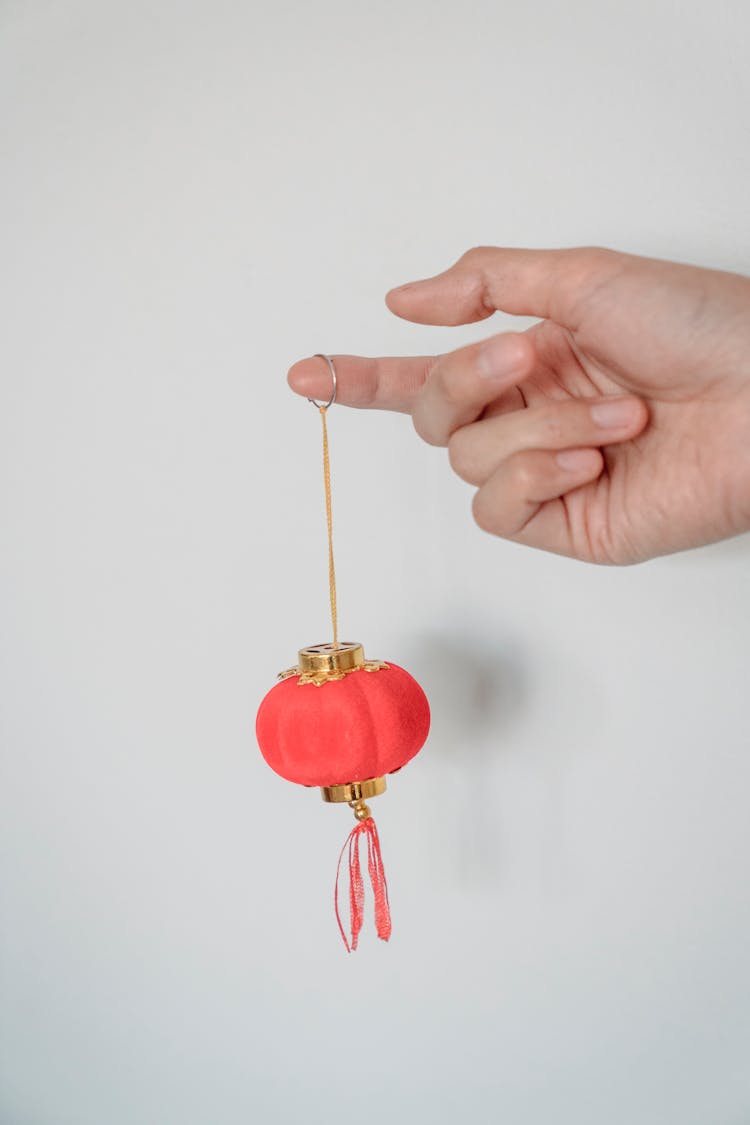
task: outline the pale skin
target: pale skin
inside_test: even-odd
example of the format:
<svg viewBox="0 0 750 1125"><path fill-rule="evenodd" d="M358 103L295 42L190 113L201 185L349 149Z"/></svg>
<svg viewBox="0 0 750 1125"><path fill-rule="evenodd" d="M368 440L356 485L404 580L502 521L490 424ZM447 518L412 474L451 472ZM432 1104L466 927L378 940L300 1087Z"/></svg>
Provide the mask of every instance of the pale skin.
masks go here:
<svg viewBox="0 0 750 1125"><path fill-rule="evenodd" d="M394 314L422 325L460 325L488 318L497 310L541 319L525 332L507 332L439 356L371 358L335 355L339 404L411 413L416 432L429 444L447 447L453 471L476 488L472 513L481 529L516 542L595 563L628 564L750 531L750 278L593 248L536 251L485 247L471 250L443 274L391 290L385 300ZM292 366L289 384L298 394L328 399L331 376L323 359L309 358Z"/></svg>

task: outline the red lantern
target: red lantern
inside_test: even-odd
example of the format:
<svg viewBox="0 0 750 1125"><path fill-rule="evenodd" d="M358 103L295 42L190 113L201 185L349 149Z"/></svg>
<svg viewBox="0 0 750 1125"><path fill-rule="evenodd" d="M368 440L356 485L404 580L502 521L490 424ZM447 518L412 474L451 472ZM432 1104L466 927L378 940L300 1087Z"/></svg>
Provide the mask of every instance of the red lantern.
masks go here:
<svg viewBox="0 0 750 1125"><path fill-rule="evenodd" d="M282 777L306 786L320 786L325 802L348 802L358 822L341 851L334 895L337 921L347 950L356 949L363 918L364 890L358 846L364 836L367 848L367 866L374 894L377 935L387 941L391 932L390 909L378 834L366 800L386 791L386 775L399 770L422 748L429 730L430 717L428 701L416 681L400 667L366 659L360 643L339 643L333 543L330 467L326 413L336 400L337 382L333 359L321 356L327 363L333 383L330 399L324 405L311 399L322 419L323 461L329 565L329 588L334 643L300 649L299 665L280 675L282 681L265 696L257 714L256 729L261 752L269 765ZM339 914L338 891L341 862L348 848L351 936L348 940Z"/></svg>
<svg viewBox="0 0 750 1125"><path fill-rule="evenodd" d="M366 800L386 791L386 775L401 769L422 748L430 728L429 704L420 686L406 671L396 665L366 660L362 646L356 643L313 645L299 652L300 665L281 674L282 681L266 695L258 711L256 729L261 751L269 766L286 779L307 786L320 786L324 801L349 803L358 821L342 850L338 867L348 846L349 852L351 941L347 940L338 911L338 875L336 885L336 917L347 949L355 949L362 922L364 893L359 863L359 841L366 836L369 872L374 891L377 934L386 941L390 935L390 913L378 835Z"/></svg>

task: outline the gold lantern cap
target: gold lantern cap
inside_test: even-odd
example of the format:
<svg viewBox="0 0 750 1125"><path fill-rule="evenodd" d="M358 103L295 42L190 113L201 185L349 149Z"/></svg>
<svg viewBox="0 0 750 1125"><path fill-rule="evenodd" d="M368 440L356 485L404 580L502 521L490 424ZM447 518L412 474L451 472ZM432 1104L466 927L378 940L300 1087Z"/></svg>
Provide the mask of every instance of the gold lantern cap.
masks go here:
<svg viewBox="0 0 750 1125"><path fill-rule="evenodd" d="M311 684L318 687L330 682L340 681L348 675L359 671L372 672L387 669L388 665L381 661L368 661L365 657L363 646L357 642L343 642L336 644L327 643L308 646L299 650L299 664L279 674L279 679L285 679L295 676L299 677L298 684L304 686Z"/></svg>
<svg viewBox="0 0 750 1125"><path fill-rule="evenodd" d="M299 650L299 669L302 674L324 674L328 676L347 673L364 667L366 662L363 645L357 642L341 642L336 645L329 643L319 644L305 647Z"/></svg>

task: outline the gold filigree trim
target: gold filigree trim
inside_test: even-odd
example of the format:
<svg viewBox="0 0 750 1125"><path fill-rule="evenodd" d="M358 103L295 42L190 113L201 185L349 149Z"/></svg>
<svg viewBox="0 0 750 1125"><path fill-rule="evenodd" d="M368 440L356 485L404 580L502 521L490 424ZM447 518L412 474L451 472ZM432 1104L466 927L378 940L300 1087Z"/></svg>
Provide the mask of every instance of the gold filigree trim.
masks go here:
<svg viewBox="0 0 750 1125"><path fill-rule="evenodd" d="M283 680L299 674L299 669L298 665L293 667L279 673L277 677L279 680Z"/></svg>
<svg viewBox="0 0 750 1125"><path fill-rule="evenodd" d="M346 670L330 670L322 669L302 672L298 665L279 674L278 678L281 680L290 678L294 676L299 676L298 686L312 685L319 687L326 683L340 681L347 676L357 672L363 671L371 673L389 668L387 664L381 661L365 661L362 665Z"/></svg>

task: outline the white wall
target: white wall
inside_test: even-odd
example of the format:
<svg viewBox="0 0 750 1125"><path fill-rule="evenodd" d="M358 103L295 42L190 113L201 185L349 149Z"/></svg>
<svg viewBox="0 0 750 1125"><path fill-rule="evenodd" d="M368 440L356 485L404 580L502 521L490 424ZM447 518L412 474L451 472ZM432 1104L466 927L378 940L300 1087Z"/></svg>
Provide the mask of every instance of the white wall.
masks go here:
<svg viewBox="0 0 750 1125"><path fill-rule="evenodd" d="M335 410L331 415L342 627L374 655L410 666L432 696L435 728L427 749L376 804L394 908L394 939L385 947L367 930L358 954L347 958L332 918L332 870L351 817L275 777L262 762L252 733L256 704L301 645L326 638L326 582L317 418L284 384L290 362L314 351L390 353L444 350L492 329L426 329L395 322L381 302L388 286L440 269L475 242L542 246L590 243L749 271L748 5L658 1L283 3L7 0L0 8L2 292L0 449L2 453L2 974L1 1125L206 1125L409 1122L541 1125L735 1125L750 1120L750 859L747 653L750 545L747 539L621 571L590 568L489 539L471 524L468 487L453 479L442 451L421 446L405 418Z"/></svg>

